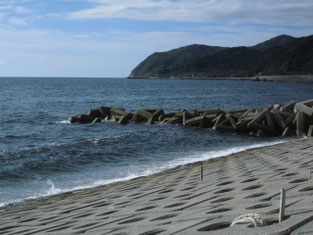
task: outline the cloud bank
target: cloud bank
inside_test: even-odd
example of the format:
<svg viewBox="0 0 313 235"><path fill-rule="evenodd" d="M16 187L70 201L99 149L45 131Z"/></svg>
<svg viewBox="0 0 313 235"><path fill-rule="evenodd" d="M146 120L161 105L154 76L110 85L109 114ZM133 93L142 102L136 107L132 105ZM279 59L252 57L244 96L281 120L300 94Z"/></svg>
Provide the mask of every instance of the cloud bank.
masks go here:
<svg viewBox="0 0 313 235"><path fill-rule="evenodd" d="M264 24L284 26L308 26L313 25L313 0L253 0L182 0L175 1L165 0L90 0L91 7L83 10L72 12L66 16L70 19L89 19L112 18L120 18L136 20L159 21L198 22L240 24L252 23L257 24Z"/></svg>

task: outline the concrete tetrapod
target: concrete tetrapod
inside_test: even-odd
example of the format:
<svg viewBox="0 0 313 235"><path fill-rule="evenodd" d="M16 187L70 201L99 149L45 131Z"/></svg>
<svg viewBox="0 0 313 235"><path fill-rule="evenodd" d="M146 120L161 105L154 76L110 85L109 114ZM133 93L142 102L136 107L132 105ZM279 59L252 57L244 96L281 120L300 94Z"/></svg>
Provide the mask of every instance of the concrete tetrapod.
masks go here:
<svg viewBox="0 0 313 235"><path fill-rule="evenodd" d="M259 108L235 109L225 112L218 108L209 108L190 111L183 109L177 112L165 113L163 109L139 109L135 115L120 108L102 106L98 109L91 109L88 114L82 114L77 116L73 116L68 120L72 123L80 123L85 124L98 122L104 120L112 120L124 124L131 122L139 123L142 122L152 125L158 122L165 124L181 124L188 126L202 128L210 128L217 131L227 131L263 137L270 136L292 136L296 135L301 136L306 135L313 136L313 99L297 103L293 100L284 105L277 104Z"/></svg>

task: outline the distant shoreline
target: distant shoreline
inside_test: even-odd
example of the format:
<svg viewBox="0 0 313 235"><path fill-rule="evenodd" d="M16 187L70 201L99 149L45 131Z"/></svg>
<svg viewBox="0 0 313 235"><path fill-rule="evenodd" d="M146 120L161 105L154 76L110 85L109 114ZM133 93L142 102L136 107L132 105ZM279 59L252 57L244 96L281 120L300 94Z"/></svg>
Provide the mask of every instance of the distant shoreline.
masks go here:
<svg viewBox="0 0 313 235"><path fill-rule="evenodd" d="M184 77L153 77L141 76L132 77L130 76L126 78L128 79L146 79L167 80L224 80L245 81L257 81L278 82L298 82L309 83L313 82L313 75L272 75L268 76L263 76L243 77L192 77L188 76Z"/></svg>

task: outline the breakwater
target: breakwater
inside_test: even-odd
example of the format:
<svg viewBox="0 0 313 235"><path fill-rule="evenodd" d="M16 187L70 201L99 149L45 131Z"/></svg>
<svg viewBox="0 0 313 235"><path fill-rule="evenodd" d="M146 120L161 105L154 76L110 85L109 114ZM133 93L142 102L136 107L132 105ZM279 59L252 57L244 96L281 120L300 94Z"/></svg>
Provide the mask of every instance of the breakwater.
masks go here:
<svg viewBox="0 0 313 235"><path fill-rule="evenodd" d="M217 131L228 131L262 137L269 136L301 136L305 135L309 136L313 136L313 99L297 103L293 100L284 105L278 104L271 104L265 107L258 108L234 109L226 112L218 108L209 108L190 111L183 109L177 112L169 113L165 113L163 109L140 109L135 113L128 112L123 109L119 108L101 106L100 108L90 110L88 114L82 114L73 116L68 120L72 123L79 123L83 124L100 122L104 120L111 120L124 125L130 122L151 124L152 125L158 122L166 124L181 124L185 126L192 126L202 128L210 128Z"/></svg>

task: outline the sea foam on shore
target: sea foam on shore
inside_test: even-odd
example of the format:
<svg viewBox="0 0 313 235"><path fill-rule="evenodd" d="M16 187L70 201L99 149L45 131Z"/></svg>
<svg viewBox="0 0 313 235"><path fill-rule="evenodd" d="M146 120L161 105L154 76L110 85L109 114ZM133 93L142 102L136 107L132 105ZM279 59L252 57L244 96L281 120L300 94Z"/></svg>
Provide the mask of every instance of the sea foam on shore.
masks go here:
<svg viewBox="0 0 313 235"><path fill-rule="evenodd" d="M194 163L208 160L216 158L229 156L229 155L245 151L251 149L274 145L286 142L293 139L286 139L282 140L277 140L270 142L242 146L236 147L227 148L223 150L211 151L206 152L204 151L195 153L189 156L184 157L169 161L156 164L148 165L140 169L136 169L136 171L132 171L130 168L127 173L123 177L110 179L96 180L92 183L88 184L83 184L78 186L72 187L57 187L53 181L49 179L46 182L47 188L41 193L37 193L24 199L16 200L11 200L4 203L0 203L0 207L4 207L8 205L13 204L20 203L29 200L37 199L41 198L60 194L73 191L86 189L126 181L140 177L147 176L163 172L167 170L172 169L176 167Z"/></svg>

